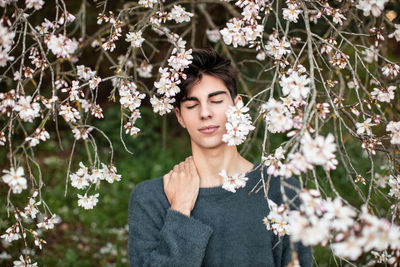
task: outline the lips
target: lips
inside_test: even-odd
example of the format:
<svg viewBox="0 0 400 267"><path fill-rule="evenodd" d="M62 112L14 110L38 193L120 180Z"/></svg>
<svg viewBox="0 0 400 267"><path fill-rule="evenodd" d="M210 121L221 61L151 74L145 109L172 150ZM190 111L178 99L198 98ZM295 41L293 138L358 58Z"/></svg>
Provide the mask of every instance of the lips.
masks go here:
<svg viewBox="0 0 400 267"><path fill-rule="evenodd" d="M200 132L206 134L211 134L215 132L220 127L215 125L209 125L211 126L206 126L199 129Z"/></svg>

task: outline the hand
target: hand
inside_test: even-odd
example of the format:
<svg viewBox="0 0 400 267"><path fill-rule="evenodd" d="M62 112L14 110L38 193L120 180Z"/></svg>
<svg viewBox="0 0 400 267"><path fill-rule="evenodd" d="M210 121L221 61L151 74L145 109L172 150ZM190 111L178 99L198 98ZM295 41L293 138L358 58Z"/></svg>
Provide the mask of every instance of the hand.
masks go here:
<svg viewBox="0 0 400 267"><path fill-rule="evenodd" d="M164 191L171 205L171 208L184 214L189 216L194 207L198 195L200 183L200 178L198 174L192 157L188 157L186 160L174 166L173 170L172 170L163 177Z"/></svg>

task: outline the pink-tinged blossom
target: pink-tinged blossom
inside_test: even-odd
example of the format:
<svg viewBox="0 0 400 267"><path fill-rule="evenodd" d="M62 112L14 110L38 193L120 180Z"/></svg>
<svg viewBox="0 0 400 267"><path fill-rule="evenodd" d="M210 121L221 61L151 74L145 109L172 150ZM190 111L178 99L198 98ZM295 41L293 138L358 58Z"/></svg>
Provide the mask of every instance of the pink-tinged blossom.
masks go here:
<svg viewBox="0 0 400 267"><path fill-rule="evenodd" d="M391 175L390 176L388 180L388 184L390 188L390 190L389 195L396 198L400 200L400 176L395 177Z"/></svg>
<svg viewBox="0 0 400 267"><path fill-rule="evenodd" d="M373 97L374 98L381 102L385 102L389 103L394 99L395 95L396 86L390 86L385 90L386 89L382 89L374 88L371 94Z"/></svg>
<svg viewBox="0 0 400 267"><path fill-rule="evenodd" d="M78 201L78 206L80 206L87 210L88 209L93 209L93 207L97 205L98 201L98 199L99 193L96 194L88 196L86 194L83 196L82 197L79 193L78 196L79 200Z"/></svg>
<svg viewBox="0 0 400 267"><path fill-rule="evenodd" d="M132 112L141 106L141 100L145 98L145 94L141 93L135 89L137 89L136 83L132 82L122 82L121 81L119 90L120 98L120 102L123 107L128 109Z"/></svg>
<svg viewBox="0 0 400 267"><path fill-rule="evenodd" d="M288 2L287 3L288 7L287 8L283 8L283 18L291 22L297 23L298 21L299 15L302 11L297 4L291 3L290 1Z"/></svg>
<svg viewBox="0 0 400 267"><path fill-rule="evenodd" d="M370 47L366 49L361 52L364 56L364 60L368 63L372 63L377 61L378 60L378 56L379 50L376 49L375 46L371 45Z"/></svg>
<svg viewBox="0 0 400 267"><path fill-rule="evenodd" d="M400 24L394 24L395 28L395 31L387 36L390 38L395 38L397 42L400 42Z"/></svg>
<svg viewBox="0 0 400 267"><path fill-rule="evenodd" d="M330 132L327 137L325 137L318 135L314 138L311 137L309 133L306 133L301 140L302 148L302 152L308 162L312 164L319 165L323 166L326 170L335 169L338 162L334 153L336 150L335 138Z"/></svg>
<svg viewBox="0 0 400 267"><path fill-rule="evenodd" d="M138 73L139 76L143 78L149 78L153 75L151 74L153 67L153 65L149 64L145 61L142 61L142 62L139 67L139 68L136 69Z"/></svg>
<svg viewBox="0 0 400 267"><path fill-rule="evenodd" d="M58 36L54 35L51 35L47 43L48 48L52 51L52 53L58 57L67 58L71 56L77 49L79 43L74 39L70 39L64 35L60 34Z"/></svg>
<svg viewBox="0 0 400 267"><path fill-rule="evenodd" d="M385 76L393 79L393 78L397 77L400 71L400 66L396 64L386 64L382 69L382 74Z"/></svg>
<svg viewBox="0 0 400 267"><path fill-rule="evenodd" d="M192 16L193 18L194 14L186 11L182 6L178 5L174 5L170 12L168 14L168 20L174 20L177 22L175 23L189 22Z"/></svg>
<svg viewBox="0 0 400 267"><path fill-rule="evenodd" d="M32 101L32 97L30 96L20 96L16 106L15 107L15 111L19 112L19 115L22 120L26 122L33 122L33 119L40 116L40 107L39 103Z"/></svg>
<svg viewBox="0 0 400 267"><path fill-rule="evenodd" d="M252 124L250 115L247 113L249 109L248 107L245 107L242 101L238 101L237 105L230 106L226 112L227 119L227 123L225 125L227 133L222 136L222 141L227 143L229 147L230 146L235 146L240 144L244 142L246 138L250 131L251 131L255 128Z"/></svg>
<svg viewBox="0 0 400 267"><path fill-rule="evenodd" d="M144 40L145 40L142 36L142 31L137 31L139 32L129 32L126 36L126 41L131 43L131 46L136 47L141 47Z"/></svg>
<svg viewBox="0 0 400 267"><path fill-rule="evenodd" d="M97 76L97 77L92 78L94 79L89 80L89 86L91 90L92 88L92 90L98 87L99 83L101 82L101 78Z"/></svg>
<svg viewBox="0 0 400 267"><path fill-rule="evenodd" d="M280 41L278 39L276 35L277 34L271 34L268 41L266 46L265 47L267 54L279 60L280 59L285 55L290 53L290 43L288 42L284 39Z"/></svg>
<svg viewBox="0 0 400 267"><path fill-rule="evenodd" d="M246 183L248 179L249 178L245 177L245 173L236 173L231 176L228 176L225 170L223 170L218 174L223 177L223 183L222 188L233 193L235 193L237 189L245 187Z"/></svg>
<svg viewBox="0 0 400 267"><path fill-rule="evenodd" d="M303 172L304 173L305 173L310 169L312 169L312 165L308 162L307 161L302 153L298 152L294 153L292 153L288 155L289 162L288 165L289 168L294 174L299 175Z"/></svg>
<svg viewBox="0 0 400 267"><path fill-rule="evenodd" d="M331 247L333 251L337 256L350 259L351 260L356 260L362 253L362 248L358 239L353 235L349 237L344 241L332 244Z"/></svg>
<svg viewBox="0 0 400 267"><path fill-rule="evenodd" d="M359 0L358 4L355 7L363 11L363 15L367 17L368 16L371 14L376 17L380 16L383 10L384 10L384 5L390 0Z"/></svg>
<svg viewBox="0 0 400 267"><path fill-rule="evenodd" d="M72 129L73 135L74 133L74 138L77 140L81 139L85 140L88 139L89 135L89 133L94 129L91 127L87 128L76 128Z"/></svg>
<svg viewBox="0 0 400 267"><path fill-rule="evenodd" d="M387 130L385 131L390 132L391 140L391 144L395 144L396 145L400 144L400 121L397 122L391 121L387 124L386 129Z"/></svg>
<svg viewBox="0 0 400 267"><path fill-rule="evenodd" d="M324 206L326 212L323 216L331 221L330 227L335 230L340 231L347 231L350 227L354 225L354 219L357 214L353 209L347 206L344 206L342 201L338 197L333 200L329 198L325 201Z"/></svg>
<svg viewBox="0 0 400 267"><path fill-rule="evenodd" d="M20 234L20 229L18 225L16 224L14 224L6 230L6 233L0 236L2 238L7 242L11 243L12 241L17 240L23 237Z"/></svg>
<svg viewBox="0 0 400 267"><path fill-rule="evenodd" d="M176 72L182 71L191 63L193 58L191 54L192 54L192 49L188 49L190 50L182 51L178 52L176 55L172 55L168 60L169 66L171 66Z"/></svg>
<svg viewBox="0 0 400 267"><path fill-rule="evenodd" d="M172 103L176 102L174 98L169 98L165 97L161 98L156 98L158 97L154 96L150 99L151 106L152 104L153 110L154 112L159 114L160 115L164 115L172 111L173 108Z"/></svg>
<svg viewBox="0 0 400 267"><path fill-rule="evenodd" d="M78 65L77 68L77 72L78 78L83 80L86 81L93 79L96 77L96 71L92 71L90 68L83 65Z"/></svg>
<svg viewBox="0 0 400 267"><path fill-rule="evenodd" d="M44 1L42 0L25 0L26 8L30 9L31 8L35 8L33 9L38 10L42 9L43 5L44 5Z"/></svg>
<svg viewBox="0 0 400 267"><path fill-rule="evenodd" d="M10 30L1 23L0 24L0 48L1 46L4 50L6 52L10 51L14 42L15 32L9 31Z"/></svg>
<svg viewBox="0 0 400 267"><path fill-rule="evenodd" d="M332 18L334 23L341 25L343 25L343 20L346 20L346 18L340 11L340 9L333 9L332 14Z"/></svg>
<svg viewBox="0 0 400 267"><path fill-rule="evenodd" d="M294 124L291 113L286 107L282 101L276 101L275 99L271 98L268 102L261 105L260 113L263 114L267 125L267 129L272 133L283 132L287 131L293 128Z"/></svg>
<svg viewBox="0 0 400 267"><path fill-rule="evenodd" d="M282 75L280 82L282 89L283 94L289 98L298 101L300 101L307 98L310 92L310 90L309 86L310 80L307 76L308 75L299 75L299 73L295 71L294 71L287 77L284 75Z"/></svg>
<svg viewBox="0 0 400 267"><path fill-rule="evenodd" d="M25 258L21 255L19 259L20 260L13 261L13 267L36 267L38 266L37 263L32 263L30 258L29 256L25 256Z"/></svg>
<svg viewBox="0 0 400 267"><path fill-rule="evenodd" d="M368 119L361 123L356 123L357 133L357 134L361 135L365 133L365 134L370 136L372 135L371 126L375 126L377 124L371 123L371 118L368 118Z"/></svg>
<svg viewBox="0 0 400 267"><path fill-rule="evenodd" d="M29 203L24 209L24 214L31 217L32 219L36 218L37 213L39 213L39 210L35 207L41 204L41 201L36 202L36 201L33 196L32 198L29 199Z"/></svg>
<svg viewBox="0 0 400 267"><path fill-rule="evenodd" d="M19 194L23 191L21 190L27 189L27 180L24 176L24 169L21 167L16 168L18 169L14 169L12 166L10 170L3 170L3 173L5 173L2 177L3 182L7 184L13 192L15 194Z"/></svg>
<svg viewBox="0 0 400 267"><path fill-rule="evenodd" d="M291 233L289 231L288 218L288 214L286 205L283 204L278 206L277 204L272 201L273 200L268 199L268 202L270 210L268 216L263 218L263 222L266 226L267 230L271 230L275 233L273 234L280 236L280 237Z"/></svg>
<svg viewBox="0 0 400 267"><path fill-rule="evenodd" d="M25 139L25 141L29 142L29 144L32 148L33 147L39 144L40 140L44 142L45 141L51 138L48 132L43 128L44 129L37 128L35 131L33 136L30 136Z"/></svg>
<svg viewBox="0 0 400 267"><path fill-rule="evenodd" d="M226 25L227 27L221 30L220 31L221 34L223 38L223 40L227 45L231 45L232 44L235 48L239 46L245 46L246 44L247 43L242 31L243 21L237 18L233 18L229 20L229 21Z"/></svg>
<svg viewBox="0 0 400 267"><path fill-rule="evenodd" d="M53 214L50 218L46 217L43 218L41 222L37 224L38 229L39 228L42 228L46 230L52 229L54 228L54 224L56 224L60 222L60 218L55 214Z"/></svg>
<svg viewBox="0 0 400 267"><path fill-rule="evenodd" d="M211 30L207 29L206 31L206 35L209 41L215 43L216 43L221 39L221 35L218 29L215 29Z"/></svg>
<svg viewBox="0 0 400 267"><path fill-rule="evenodd" d="M139 0L138 5L145 6L143 7L149 8L153 8L153 5L158 3L158 0Z"/></svg>
<svg viewBox="0 0 400 267"><path fill-rule="evenodd" d="M75 122L81 118L79 111L72 107L68 105L61 105L59 114L68 122Z"/></svg>

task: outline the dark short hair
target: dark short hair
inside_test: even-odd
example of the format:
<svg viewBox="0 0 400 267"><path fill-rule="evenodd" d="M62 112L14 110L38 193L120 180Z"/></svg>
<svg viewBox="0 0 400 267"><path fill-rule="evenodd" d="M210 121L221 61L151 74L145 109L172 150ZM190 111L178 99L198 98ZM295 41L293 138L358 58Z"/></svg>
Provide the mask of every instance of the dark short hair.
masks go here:
<svg viewBox="0 0 400 267"><path fill-rule="evenodd" d="M226 59L219 55L217 53L214 49L209 48L207 49L193 49L192 54L193 58L192 63L182 72L187 75L186 80L181 79L181 83L179 85L180 91L175 97L175 101L174 105L179 108L182 101L187 95L188 91L197 83L201 80L203 74L205 74L218 78L223 81L225 85L229 91L233 100L237 94L237 84L236 86L237 71L231 64L230 60Z"/></svg>

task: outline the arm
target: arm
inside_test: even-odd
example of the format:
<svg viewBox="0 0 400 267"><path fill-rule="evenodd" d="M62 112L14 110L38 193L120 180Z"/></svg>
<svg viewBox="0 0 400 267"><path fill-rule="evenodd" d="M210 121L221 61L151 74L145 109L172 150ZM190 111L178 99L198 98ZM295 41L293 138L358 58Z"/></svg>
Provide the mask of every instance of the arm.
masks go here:
<svg viewBox="0 0 400 267"><path fill-rule="evenodd" d="M150 201L145 200L146 196L142 196L134 190L131 195L129 213L129 257L131 266L200 266L202 262L207 244L212 232L211 228L197 220L172 209L168 209L163 224L157 223L157 211L154 207L147 205Z"/></svg>

